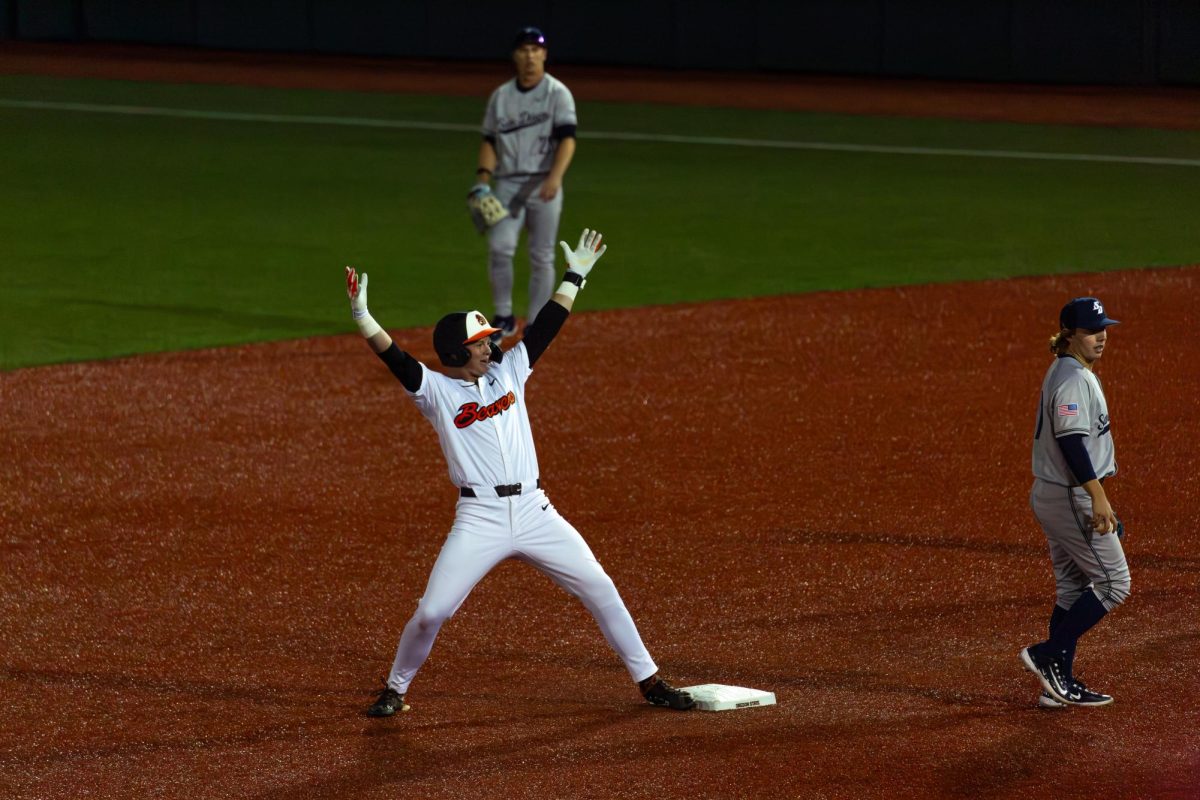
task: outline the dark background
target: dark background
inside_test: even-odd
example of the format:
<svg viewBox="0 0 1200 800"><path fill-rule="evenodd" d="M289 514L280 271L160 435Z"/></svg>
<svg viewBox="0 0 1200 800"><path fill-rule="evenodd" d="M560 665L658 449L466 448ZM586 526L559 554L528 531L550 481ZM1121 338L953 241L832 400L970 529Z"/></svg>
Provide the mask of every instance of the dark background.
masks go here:
<svg viewBox="0 0 1200 800"><path fill-rule="evenodd" d="M665 68L789 72L1001 81L1133 85L1200 85L1200 3L1195 0L813 0L510 0L459 0L452 2L428 0L0 0L0 39L129 42L220 48L464 60L505 59L511 36L521 25L537 24L547 32L554 62Z"/></svg>

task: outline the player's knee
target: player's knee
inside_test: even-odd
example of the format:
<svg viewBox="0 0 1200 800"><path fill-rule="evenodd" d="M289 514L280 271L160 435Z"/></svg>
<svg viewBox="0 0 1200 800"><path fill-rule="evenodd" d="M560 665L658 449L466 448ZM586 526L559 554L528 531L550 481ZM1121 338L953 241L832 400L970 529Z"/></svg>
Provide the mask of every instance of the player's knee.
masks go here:
<svg viewBox="0 0 1200 800"><path fill-rule="evenodd" d="M555 270L555 252L553 248L535 248L531 247L529 253L531 269L535 271L547 272L553 274Z"/></svg>
<svg viewBox="0 0 1200 800"><path fill-rule="evenodd" d="M620 598L613 581L605 572L601 571L597 574L593 575L582 581L575 588L575 593L585 604L599 608L607 607L614 603L621 603Z"/></svg>
<svg viewBox="0 0 1200 800"><path fill-rule="evenodd" d="M445 608L440 608L434 605L422 602L419 606L412 619L412 623L422 632L436 631L453 615L453 609Z"/></svg>
<svg viewBox="0 0 1200 800"><path fill-rule="evenodd" d="M506 239L498 239L489 242L489 262L491 267L506 266L511 267L511 263L517 248L517 242Z"/></svg>

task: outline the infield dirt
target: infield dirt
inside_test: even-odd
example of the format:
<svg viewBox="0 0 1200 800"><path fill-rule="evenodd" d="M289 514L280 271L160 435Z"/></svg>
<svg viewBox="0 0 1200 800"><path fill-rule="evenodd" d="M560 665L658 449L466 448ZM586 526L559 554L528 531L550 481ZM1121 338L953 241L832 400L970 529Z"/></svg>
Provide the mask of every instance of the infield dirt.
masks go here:
<svg viewBox="0 0 1200 800"><path fill-rule="evenodd" d="M382 722L361 717L447 530L456 500L433 435L394 379L355 335L20 371L2 375L4 614L2 785L11 797L844 797L1019 796L1054 784L1057 797L1195 797L1200 740L1194 672L1198 651L1194 388L1196 270L1186 268L827 294L575 315L534 372L528 396L548 495L589 540L617 584L665 674L681 684L719 682L774 690L779 706L728 714L676 714L645 706L583 608L532 569L510 563L486 578L443 632L409 696L413 712ZM1027 508L1029 440L1048 338L1062 297L1095 292L1120 319L1099 371L1111 404L1120 470L1109 495L1128 524L1134 596L1080 644L1082 676L1118 698L1109 709L1041 712L1016 650L1041 637L1054 595L1043 539ZM428 329L397 332L400 344L429 360Z"/></svg>

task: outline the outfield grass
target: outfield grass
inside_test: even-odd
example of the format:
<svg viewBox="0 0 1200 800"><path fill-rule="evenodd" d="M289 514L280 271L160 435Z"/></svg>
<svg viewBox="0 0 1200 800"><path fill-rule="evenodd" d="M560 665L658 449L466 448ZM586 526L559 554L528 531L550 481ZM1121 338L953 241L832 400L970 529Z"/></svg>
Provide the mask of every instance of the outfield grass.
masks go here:
<svg viewBox="0 0 1200 800"><path fill-rule="evenodd" d="M0 108L3 190L0 194L0 368L350 331L341 281L342 265L350 262L371 274L371 310L388 327L431 324L444 310L471 305L490 311L482 241L469 226L462 202L475 165L478 135L470 131L426 131ZM582 105L580 151L567 179L562 237L573 242L584 225L601 229L612 246L584 295L587 309L885 285L1190 263L1200 260L1194 226L1200 215L1200 167L790 150L587 138L595 131L1200 159L1200 132L1020 125L590 103ZM0 98L477 125L484 99L389 95L0 76ZM518 306L524 302L524 251L518 255Z"/></svg>

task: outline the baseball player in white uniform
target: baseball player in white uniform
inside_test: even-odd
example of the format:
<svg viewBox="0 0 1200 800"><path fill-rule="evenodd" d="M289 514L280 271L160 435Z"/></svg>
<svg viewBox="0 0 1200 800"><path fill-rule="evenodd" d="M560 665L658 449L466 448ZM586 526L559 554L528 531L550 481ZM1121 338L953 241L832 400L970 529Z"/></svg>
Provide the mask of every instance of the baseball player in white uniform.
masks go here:
<svg viewBox="0 0 1200 800"><path fill-rule="evenodd" d="M1068 302L1060 311L1060 330L1049 342L1055 359L1047 371L1042 386L1032 452L1033 483L1029 503L1046 536L1057 588L1057 598L1049 623L1049 639L1021 650L1022 664L1039 678L1043 691L1038 704L1049 709L1070 705L1099 706L1113 702L1111 696L1090 690L1072 672L1077 639L1130 595L1130 573L1122 545L1123 529L1105 493L1104 483L1117 472L1108 405L1094 368L1108 344L1108 328L1119 322L1108 317L1101 302L1095 297L1079 297Z"/></svg>
<svg viewBox="0 0 1200 800"><path fill-rule="evenodd" d="M554 247L563 205L563 179L575 153L577 117L574 98L566 86L545 71L546 39L540 29L529 27L518 32L513 43L514 78L499 86L490 96L484 117L476 177L477 185L495 180L494 193L510 214L488 230L488 268L494 307L493 326L502 329L495 337L515 335L517 326L513 305L513 261L522 227L528 230L527 244L530 262L528 321L532 322L551 296L555 274Z"/></svg>
<svg viewBox="0 0 1200 800"><path fill-rule="evenodd" d="M397 346L367 311L367 275L345 268L353 318L374 352L385 362L437 433L453 483L460 493L453 525L428 578L427 586L402 634L386 684L367 714L378 718L409 710L404 698L416 674L428 656L441 625L457 611L475 585L499 562L513 557L536 567L583 603L650 703L683 711L695 706L691 696L664 682L616 588L580 534L554 508L540 484L540 473L525 400L525 386L533 367L559 331L596 260L605 252L600 234L585 230L574 252L563 242L569 268L561 285L534 324L529 324L522 341L505 353L490 339L496 330L479 311L452 313L440 320L434 331L434 346L447 374L432 371Z"/></svg>

